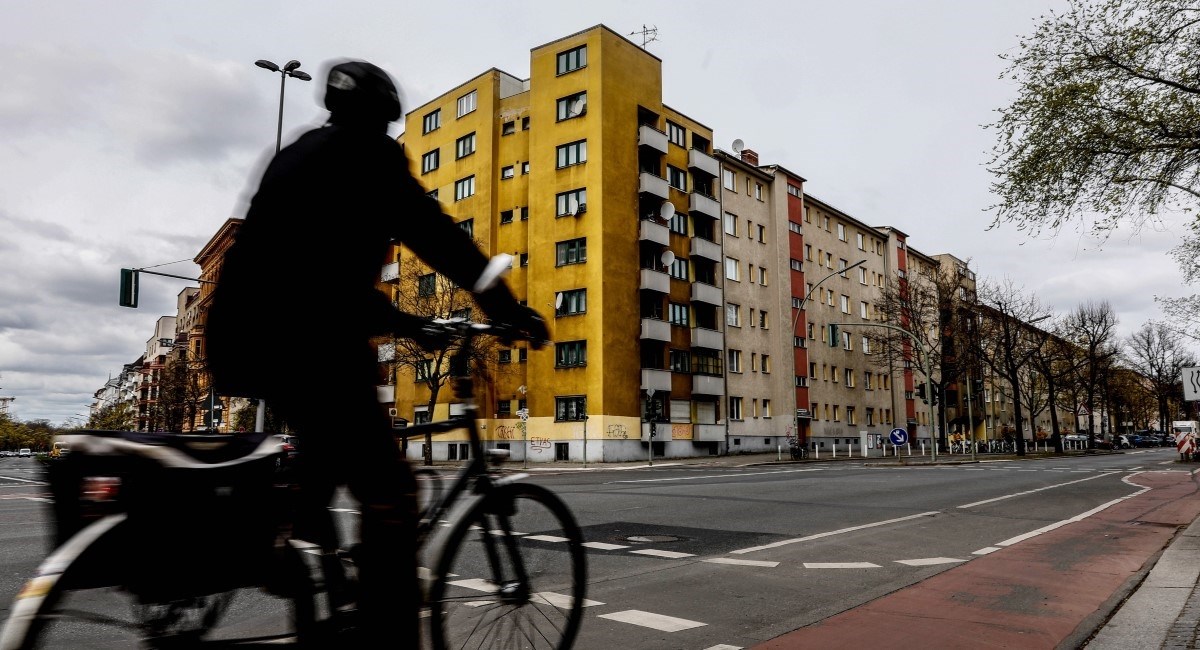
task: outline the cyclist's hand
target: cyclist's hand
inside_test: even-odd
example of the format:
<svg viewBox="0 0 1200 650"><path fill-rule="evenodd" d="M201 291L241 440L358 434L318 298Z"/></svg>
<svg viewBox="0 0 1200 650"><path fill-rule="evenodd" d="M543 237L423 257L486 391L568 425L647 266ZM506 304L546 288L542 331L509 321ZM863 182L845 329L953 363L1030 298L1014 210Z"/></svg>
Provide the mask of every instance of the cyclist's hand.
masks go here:
<svg viewBox="0 0 1200 650"><path fill-rule="evenodd" d="M550 337L545 321L536 311L518 302L505 285L498 285L492 289L476 295L476 300L484 310L492 321L506 326L516 331L520 338L528 339L535 349L540 348Z"/></svg>
<svg viewBox="0 0 1200 650"><path fill-rule="evenodd" d="M545 320L534 310L526 306L518 305L517 309L507 316L505 323L523 334L530 343L531 348L540 349L550 338Z"/></svg>

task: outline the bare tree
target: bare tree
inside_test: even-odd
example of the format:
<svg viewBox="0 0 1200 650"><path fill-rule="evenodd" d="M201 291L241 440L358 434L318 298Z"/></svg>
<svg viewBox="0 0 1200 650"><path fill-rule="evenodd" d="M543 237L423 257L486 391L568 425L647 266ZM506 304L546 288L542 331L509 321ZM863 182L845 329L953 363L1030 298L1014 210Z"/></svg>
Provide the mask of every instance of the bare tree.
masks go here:
<svg viewBox="0 0 1200 650"><path fill-rule="evenodd" d="M1007 382L1013 398L1017 455L1026 455L1023 431L1024 417L1022 394L1023 371L1048 338L1047 333L1032 326L1052 316L1049 310L1041 305L1036 296L1025 294L1008 279L1001 283L985 282L979 292L981 358L988 367Z"/></svg>
<svg viewBox="0 0 1200 650"><path fill-rule="evenodd" d="M1063 453L1061 427L1058 416L1059 409L1063 402L1063 397L1070 392L1064 390L1071 378L1077 375L1079 360L1078 348L1064 340L1060 335L1052 335L1034 354L1031 361L1044 381L1047 403L1050 409L1051 427L1051 440L1056 453ZM1047 328L1052 332L1061 334L1062 326L1061 322ZM1075 406L1071 405L1071 412L1075 413Z"/></svg>
<svg viewBox="0 0 1200 650"><path fill-rule="evenodd" d="M1180 382L1184 368L1197 365L1197 357L1184 347L1182 337L1177 331L1164 324L1149 322L1129 337L1125 344L1126 359L1134 369L1146 378L1157 405L1157 418L1160 431L1167 431L1172 417L1172 406L1178 403L1181 389Z"/></svg>
<svg viewBox="0 0 1200 650"><path fill-rule="evenodd" d="M1064 334L1068 340L1079 347L1083 356L1080 375L1088 416L1088 447L1093 448L1094 419L1097 406L1097 395L1102 386L1101 379L1116 359L1118 352L1116 337L1117 317L1108 301L1088 301L1079 306L1065 318L1063 324Z"/></svg>

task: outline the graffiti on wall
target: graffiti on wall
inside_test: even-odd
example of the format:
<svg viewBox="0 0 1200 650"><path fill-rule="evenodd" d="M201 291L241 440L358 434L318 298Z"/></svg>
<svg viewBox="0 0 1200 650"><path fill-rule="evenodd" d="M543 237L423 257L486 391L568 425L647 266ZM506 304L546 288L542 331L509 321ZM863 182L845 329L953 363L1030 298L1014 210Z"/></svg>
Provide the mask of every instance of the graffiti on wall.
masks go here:
<svg viewBox="0 0 1200 650"><path fill-rule="evenodd" d="M529 440L529 446L534 453L540 453L543 451L548 450L551 446L550 439L547 437L531 437Z"/></svg>
<svg viewBox="0 0 1200 650"><path fill-rule="evenodd" d="M691 424L680 424L676 423L671 425L671 438L674 440L693 440L693 429Z"/></svg>
<svg viewBox="0 0 1200 650"><path fill-rule="evenodd" d="M605 437L612 439L628 439L628 431L626 426L622 424L609 424L606 428Z"/></svg>
<svg viewBox="0 0 1200 650"><path fill-rule="evenodd" d="M511 440L516 438L516 431L513 426L503 425L499 425L494 428L497 439L506 440Z"/></svg>

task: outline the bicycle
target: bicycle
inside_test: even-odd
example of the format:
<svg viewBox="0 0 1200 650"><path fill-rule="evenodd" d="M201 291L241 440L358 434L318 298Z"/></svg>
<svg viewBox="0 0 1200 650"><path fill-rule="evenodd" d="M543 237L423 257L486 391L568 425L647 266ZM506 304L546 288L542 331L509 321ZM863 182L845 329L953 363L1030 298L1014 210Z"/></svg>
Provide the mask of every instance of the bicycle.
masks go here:
<svg viewBox="0 0 1200 650"><path fill-rule="evenodd" d="M294 642L317 647L328 646L332 632L353 625L353 566L350 552L319 547L290 536L294 522L294 485L280 481L274 466L282 445L267 433L244 436L190 436L91 431L63 437L73 451L50 470L57 526L56 547L17 597L0 636L0 650L55 646L158 647ZM570 648L579 632L586 592L586 560L581 532L565 502L544 487L519 481L527 474L504 474L499 467L508 454L503 450L487 450L476 426L472 379L465 362L479 334L519 338L505 328L458 321L435 321L425 334L459 342L453 391L466 407L446 421L418 424L400 432L407 437L466 430L471 458L452 481L442 482L424 502L418 530L422 583L428 614L427 644L433 648L490 647ZM279 610L282 600L284 629L248 634L247 629L263 612Z"/></svg>

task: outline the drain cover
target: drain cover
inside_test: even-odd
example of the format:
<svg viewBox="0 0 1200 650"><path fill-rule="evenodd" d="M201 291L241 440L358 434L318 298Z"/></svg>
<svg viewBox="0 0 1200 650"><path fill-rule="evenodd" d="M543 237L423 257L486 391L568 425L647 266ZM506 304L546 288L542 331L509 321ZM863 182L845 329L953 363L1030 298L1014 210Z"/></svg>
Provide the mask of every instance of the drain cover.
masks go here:
<svg viewBox="0 0 1200 650"><path fill-rule="evenodd" d="M677 536L667 535L646 535L642 536L633 536L625 537L623 540L638 543L657 543L681 541L683 538Z"/></svg>

